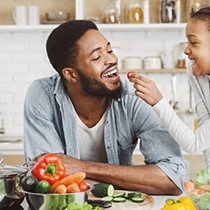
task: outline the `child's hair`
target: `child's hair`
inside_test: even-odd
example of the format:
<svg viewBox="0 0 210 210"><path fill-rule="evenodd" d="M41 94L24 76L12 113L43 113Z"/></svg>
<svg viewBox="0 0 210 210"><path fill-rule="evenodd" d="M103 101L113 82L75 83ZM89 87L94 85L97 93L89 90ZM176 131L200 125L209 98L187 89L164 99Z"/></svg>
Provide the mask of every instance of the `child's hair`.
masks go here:
<svg viewBox="0 0 210 210"><path fill-rule="evenodd" d="M195 21L199 20L200 21L206 22L209 30L210 30L210 7L208 6L209 7L204 7L200 9L197 11L196 11L193 9L191 10L190 17L191 20Z"/></svg>

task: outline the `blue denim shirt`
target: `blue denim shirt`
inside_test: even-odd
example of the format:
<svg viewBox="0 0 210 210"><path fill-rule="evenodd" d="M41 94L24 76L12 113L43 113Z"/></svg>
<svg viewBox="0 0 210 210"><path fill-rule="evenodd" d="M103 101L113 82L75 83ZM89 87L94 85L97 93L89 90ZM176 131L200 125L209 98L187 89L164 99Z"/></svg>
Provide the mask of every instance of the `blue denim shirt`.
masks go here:
<svg viewBox="0 0 210 210"><path fill-rule="evenodd" d="M128 88L124 84L124 90L121 98L115 100L111 100L108 107L106 123L104 129L104 140L108 161L110 164L128 165L132 165L132 155L139 138L140 139L138 147L142 154L144 155L146 164L155 164L161 168L181 190L180 176L187 173L188 165L182 156L180 148L177 144L163 127L159 119L150 106L133 93L129 92ZM56 74L51 77L39 79L33 82L28 89L25 101L24 110L24 146L26 162L32 159L42 153L47 152L59 152L79 158L78 144L76 131L75 118L73 110L73 105L70 101L60 77Z"/></svg>

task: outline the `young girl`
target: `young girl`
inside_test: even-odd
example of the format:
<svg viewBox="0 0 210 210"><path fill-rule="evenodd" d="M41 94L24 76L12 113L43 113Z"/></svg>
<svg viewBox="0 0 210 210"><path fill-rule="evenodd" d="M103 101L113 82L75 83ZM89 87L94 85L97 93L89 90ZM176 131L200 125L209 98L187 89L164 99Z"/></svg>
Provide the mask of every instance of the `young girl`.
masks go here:
<svg viewBox="0 0 210 210"><path fill-rule="evenodd" d="M190 18L186 26L186 35L188 42L187 46L184 52L188 55L189 61L187 72L190 84L192 88L195 99L195 106L198 122L198 129L194 132L183 123L166 100L165 100L153 81L142 76L140 76L135 73L130 75L130 81L133 82L136 90L136 95L138 96L151 105L167 129L180 146L188 153L195 153L203 151L207 168L210 168L210 7L205 7L196 12L192 11Z"/></svg>

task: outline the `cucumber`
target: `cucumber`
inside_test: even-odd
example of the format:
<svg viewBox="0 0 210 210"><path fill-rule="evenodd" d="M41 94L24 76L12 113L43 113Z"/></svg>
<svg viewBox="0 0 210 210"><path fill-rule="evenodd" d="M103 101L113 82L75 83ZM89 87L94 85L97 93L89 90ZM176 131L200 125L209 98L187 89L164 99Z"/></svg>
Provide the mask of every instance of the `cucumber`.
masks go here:
<svg viewBox="0 0 210 210"><path fill-rule="evenodd" d="M130 199L132 200L130 201L134 202L138 202L139 203L144 201L145 200L141 197L134 197Z"/></svg>
<svg viewBox="0 0 210 210"><path fill-rule="evenodd" d="M93 189L91 191L92 194L97 197L101 197L101 200L111 202L116 202L120 203L122 202L126 202L126 198L128 198L130 201L139 203L144 202L144 198L143 200L142 196L141 192L129 192L131 193L121 192L115 193L115 190L113 185L112 184L102 183L98 183L100 184L95 184Z"/></svg>
<svg viewBox="0 0 210 210"><path fill-rule="evenodd" d="M106 201L112 202L113 201L113 197L111 196L104 196L106 197L102 197L101 200Z"/></svg>
<svg viewBox="0 0 210 210"><path fill-rule="evenodd" d="M127 193L127 198L131 200L133 197L141 197L141 192L130 192L132 193Z"/></svg>
<svg viewBox="0 0 210 210"><path fill-rule="evenodd" d="M102 183L98 183L100 184L95 184L93 189L91 191L92 194L97 197L103 197L108 196L112 197L114 194L114 186L112 184Z"/></svg>
<svg viewBox="0 0 210 210"><path fill-rule="evenodd" d="M124 192L118 192L120 193L116 193L112 196L114 197L112 198L121 197L125 198L126 197L126 193Z"/></svg>
<svg viewBox="0 0 210 210"><path fill-rule="evenodd" d="M126 201L126 198L124 197L115 197L114 199L113 197L113 202L119 202L117 203L124 202Z"/></svg>
<svg viewBox="0 0 210 210"><path fill-rule="evenodd" d="M38 184L38 182L37 178L33 177L35 176L29 175L27 176L26 176L22 179L21 184L23 190L26 191L31 192L35 192L35 190Z"/></svg>

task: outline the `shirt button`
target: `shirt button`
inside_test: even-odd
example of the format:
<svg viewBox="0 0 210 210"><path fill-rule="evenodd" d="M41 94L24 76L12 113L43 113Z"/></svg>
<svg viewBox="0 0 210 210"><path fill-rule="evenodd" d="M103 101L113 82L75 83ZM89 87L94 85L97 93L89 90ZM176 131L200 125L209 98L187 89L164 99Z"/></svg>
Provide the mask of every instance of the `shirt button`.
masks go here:
<svg viewBox="0 0 210 210"><path fill-rule="evenodd" d="M107 149L110 149L112 147L108 146L107 145Z"/></svg>

